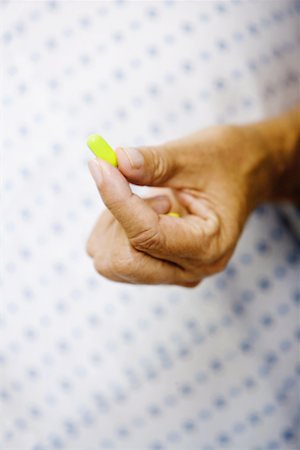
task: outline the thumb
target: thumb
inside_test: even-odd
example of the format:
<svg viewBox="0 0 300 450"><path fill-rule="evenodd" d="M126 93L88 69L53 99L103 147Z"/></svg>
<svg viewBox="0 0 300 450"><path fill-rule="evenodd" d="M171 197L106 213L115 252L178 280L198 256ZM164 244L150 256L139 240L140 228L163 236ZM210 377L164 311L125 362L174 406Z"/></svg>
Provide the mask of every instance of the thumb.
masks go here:
<svg viewBox="0 0 300 450"><path fill-rule="evenodd" d="M129 148L118 147L116 150L118 161L118 168L129 182L139 185L158 186L172 186L172 179L178 171L178 159L176 156L176 152L172 151L172 147L166 146L149 147Z"/></svg>

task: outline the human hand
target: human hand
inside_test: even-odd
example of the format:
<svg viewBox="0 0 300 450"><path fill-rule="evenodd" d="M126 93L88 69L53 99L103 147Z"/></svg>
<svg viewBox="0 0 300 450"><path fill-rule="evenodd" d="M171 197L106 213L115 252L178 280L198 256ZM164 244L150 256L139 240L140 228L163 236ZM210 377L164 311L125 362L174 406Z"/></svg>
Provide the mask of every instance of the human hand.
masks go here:
<svg viewBox="0 0 300 450"><path fill-rule="evenodd" d="M116 149L119 164L118 169L98 159L90 162L89 166L103 200L109 210L102 214L93 231L87 245L88 252L93 259L97 271L108 278L117 281L148 284L172 284L190 287L196 286L204 277L214 274L224 269L233 252L248 215L257 204L271 196L272 160L265 142L254 126L219 126L203 130L185 138L156 147L145 147L137 149ZM131 192L129 183L165 188L166 195L144 200ZM180 212L181 217L177 218L166 215L169 210Z"/></svg>

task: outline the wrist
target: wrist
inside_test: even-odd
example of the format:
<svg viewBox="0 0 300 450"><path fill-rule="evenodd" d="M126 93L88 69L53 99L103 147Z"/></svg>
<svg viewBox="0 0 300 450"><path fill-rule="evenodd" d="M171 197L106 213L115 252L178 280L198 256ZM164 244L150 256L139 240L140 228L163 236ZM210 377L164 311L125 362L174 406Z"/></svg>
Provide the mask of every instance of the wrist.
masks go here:
<svg viewBox="0 0 300 450"><path fill-rule="evenodd" d="M252 134L252 141L254 145L253 151L254 161L248 171L248 176L251 186L251 198L252 206L255 207L264 202L274 202L283 200L288 201L300 201L300 107L291 110L277 117L256 123L251 124L244 127L247 132Z"/></svg>

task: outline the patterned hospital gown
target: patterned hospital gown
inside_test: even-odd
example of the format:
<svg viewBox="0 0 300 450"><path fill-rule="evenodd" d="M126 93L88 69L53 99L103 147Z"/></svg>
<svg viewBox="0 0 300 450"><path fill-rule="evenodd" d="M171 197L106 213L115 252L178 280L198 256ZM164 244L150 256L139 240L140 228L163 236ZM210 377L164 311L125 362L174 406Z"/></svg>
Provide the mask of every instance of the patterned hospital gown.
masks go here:
<svg viewBox="0 0 300 450"><path fill-rule="evenodd" d="M1 254L0 352L0 450L168 450L220 450L300 449L299 426L300 260L297 242L280 209L271 205L260 207L250 218L234 256L224 273L210 278L193 290L169 286L132 286L110 282L97 274L85 252L85 241L103 206L85 164L90 155L85 143L88 133L99 132L113 145L156 144L213 124L258 120L283 110L299 100L300 50L300 2L293 0L236 1L164 1L59 1L1 1L1 62L2 173Z"/></svg>

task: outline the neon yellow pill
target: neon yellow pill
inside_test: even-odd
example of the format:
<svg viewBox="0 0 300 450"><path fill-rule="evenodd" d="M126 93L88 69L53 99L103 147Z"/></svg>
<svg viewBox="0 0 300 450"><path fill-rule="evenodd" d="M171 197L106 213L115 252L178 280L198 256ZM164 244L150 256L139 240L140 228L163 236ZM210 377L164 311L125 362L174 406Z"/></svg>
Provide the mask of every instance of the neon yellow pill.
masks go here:
<svg viewBox="0 0 300 450"><path fill-rule="evenodd" d="M180 217L180 214L175 212L169 212L168 215L174 217Z"/></svg>
<svg viewBox="0 0 300 450"><path fill-rule="evenodd" d="M118 165L117 157L115 152L114 151L110 146L101 136L96 134L93 134L88 137L87 144L88 146L95 155L97 157L104 160L115 167L119 166Z"/></svg>

